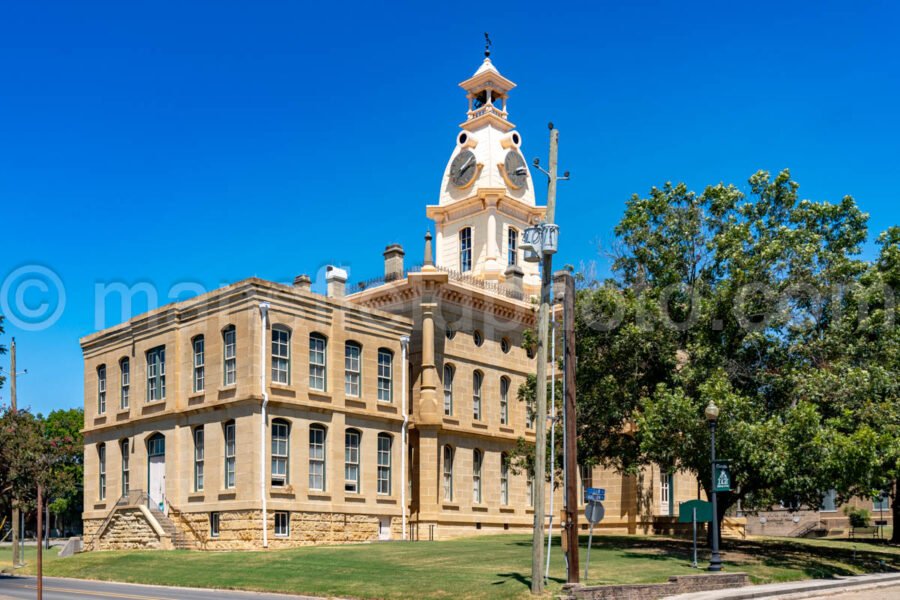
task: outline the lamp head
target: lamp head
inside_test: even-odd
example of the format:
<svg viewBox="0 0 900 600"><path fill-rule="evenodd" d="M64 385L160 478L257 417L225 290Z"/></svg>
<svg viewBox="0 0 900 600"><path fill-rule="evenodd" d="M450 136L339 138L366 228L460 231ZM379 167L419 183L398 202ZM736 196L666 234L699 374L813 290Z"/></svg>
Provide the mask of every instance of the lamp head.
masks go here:
<svg viewBox="0 0 900 600"><path fill-rule="evenodd" d="M716 422L718 418L719 414L719 409L711 399L709 403L705 409L705 413L706 419L710 422Z"/></svg>

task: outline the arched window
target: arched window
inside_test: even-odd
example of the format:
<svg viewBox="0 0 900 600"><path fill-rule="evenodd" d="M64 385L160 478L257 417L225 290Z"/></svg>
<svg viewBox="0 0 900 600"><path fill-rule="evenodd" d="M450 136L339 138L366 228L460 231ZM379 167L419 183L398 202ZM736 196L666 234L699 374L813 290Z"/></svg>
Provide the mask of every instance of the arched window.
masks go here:
<svg viewBox="0 0 900 600"><path fill-rule="evenodd" d="M124 357L119 361L120 371L120 410L127 410L130 405L130 360L128 357Z"/></svg>
<svg viewBox="0 0 900 600"><path fill-rule="evenodd" d="M377 397L379 401L386 402L392 402L392 394L393 354L389 349L381 348L378 351Z"/></svg>
<svg viewBox="0 0 900 600"><path fill-rule="evenodd" d="M454 369L451 364L445 364L443 371L444 406L444 414L448 416L453 415L453 385Z"/></svg>
<svg viewBox="0 0 900 600"><path fill-rule="evenodd" d="M479 505L482 501L482 475L483 453L478 448L473 451L473 470L472 474L473 488L473 502Z"/></svg>
<svg viewBox="0 0 900 600"><path fill-rule="evenodd" d="M482 394L483 374L480 370L473 371L473 418L476 420L482 420Z"/></svg>
<svg viewBox="0 0 900 600"><path fill-rule="evenodd" d="M326 391L326 354L327 340L322 334L312 333L309 339L309 385L310 389L320 391Z"/></svg>
<svg viewBox="0 0 900 600"><path fill-rule="evenodd" d="M510 378L503 376L500 381L500 421L501 425L507 425L509 421L509 400Z"/></svg>
<svg viewBox="0 0 900 600"><path fill-rule="evenodd" d="M236 329L234 325L229 325L222 331L223 339L223 368L224 376L223 383L227 386L236 384Z"/></svg>
<svg viewBox="0 0 900 600"><path fill-rule="evenodd" d="M225 442L224 451L225 473L225 489L231 489L235 487L236 479L236 426L235 421L231 420L224 424L224 438Z"/></svg>
<svg viewBox="0 0 900 600"><path fill-rule="evenodd" d="M347 429L345 433L345 491L352 493L360 493L360 445L361 435L359 431L355 429Z"/></svg>
<svg viewBox="0 0 900 600"><path fill-rule="evenodd" d="M121 463L121 470L122 492L123 496L128 494L130 488L129 447L129 441L127 438L120 441Z"/></svg>
<svg viewBox="0 0 900 600"><path fill-rule="evenodd" d="M290 424L285 419L273 419L271 429L271 475L273 487L283 487L289 483L289 457L290 435Z"/></svg>
<svg viewBox="0 0 900 600"><path fill-rule="evenodd" d="M361 347L358 343L350 341L345 343L345 395L353 397L359 397L361 386Z"/></svg>
<svg viewBox="0 0 900 600"><path fill-rule="evenodd" d="M459 253L460 271L464 272L472 270L472 230L468 226L459 231Z"/></svg>
<svg viewBox="0 0 900 600"><path fill-rule="evenodd" d="M390 495L392 491L392 435L385 433L379 433L377 440L377 493L383 495Z"/></svg>
<svg viewBox="0 0 900 600"><path fill-rule="evenodd" d="M205 339L203 335L197 335L192 340L192 374L193 390L196 394L205 390Z"/></svg>
<svg viewBox="0 0 900 600"><path fill-rule="evenodd" d="M324 426L320 425L312 425L309 430L309 490L324 491L326 479L326 461L325 448L326 430Z"/></svg>
<svg viewBox="0 0 900 600"><path fill-rule="evenodd" d="M509 459L506 453L501 453L500 476L500 497L501 505L505 506L509 504Z"/></svg>
<svg viewBox="0 0 900 600"><path fill-rule="evenodd" d="M107 386L106 371L106 365L104 364L97 367L97 379L98 383L97 388L97 410L98 414L104 414L106 411L106 390Z"/></svg>
<svg viewBox="0 0 900 600"><path fill-rule="evenodd" d="M271 352L272 352L271 363L272 375L271 375L273 383L290 384L290 349L291 331L285 326L277 325L272 328Z"/></svg>
<svg viewBox="0 0 900 600"><path fill-rule="evenodd" d="M104 500L106 497L106 445L103 443L97 445L98 459L98 472L99 476L98 487L98 496L99 500Z"/></svg>
<svg viewBox="0 0 900 600"><path fill-rule="evenodd" d="M442 473L443 475L443 492L444 500L449 502L453 500L453 466L454 452L452 446L446 444L443 449Z"/></svg>
<svg viewBox="0 0 900 600"><path fill-rule="evenodd" d="M515 228L511 227L508 230L508 263L510 266L517 265L518 261L517 259L518 239L518 232Z"/></svg>
<svg viewBox="0 0 900 600"><path fill-rule="evenodd" d="M205 440L205 433L204 426L200 425L194 429L193 433L194 447L194 491L203 491L204 487Z"/></svg>

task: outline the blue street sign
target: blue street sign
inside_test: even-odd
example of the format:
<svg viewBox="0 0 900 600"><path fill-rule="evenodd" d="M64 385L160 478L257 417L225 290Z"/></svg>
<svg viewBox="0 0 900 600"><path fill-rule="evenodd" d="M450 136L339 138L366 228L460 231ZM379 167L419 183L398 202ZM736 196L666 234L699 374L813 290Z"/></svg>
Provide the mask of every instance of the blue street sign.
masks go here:
<svg viewBox="0 0 900 600"><path fill-rule="evenodd" d="M605 501L605 488L586 488L585 493L585 503L592 502L601 502Z"/></svg>

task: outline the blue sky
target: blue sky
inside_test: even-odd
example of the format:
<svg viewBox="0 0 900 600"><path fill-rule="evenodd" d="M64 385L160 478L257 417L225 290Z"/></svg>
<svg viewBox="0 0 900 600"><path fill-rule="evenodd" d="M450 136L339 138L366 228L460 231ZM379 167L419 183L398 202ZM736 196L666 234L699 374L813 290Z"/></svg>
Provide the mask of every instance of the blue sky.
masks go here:
<svg viewBox="0 0 900 600"><path fill-rule="evenodd" d="M52 327L30 332L7 321L3 344L14 334L19 344L20 404L41 411L82 404L83 389L79 337L96 330L95 285L150 283L163 301L176 285L190 283L208 289L252 275L285 282L331 263L344 264L356 280L381 274L381 250L390 242L403 243L410 263L420 260L426 204L433 203L467 103L458 86L481 62L484 30L492 33L494 64L516 83L508 108L521 133L525 157L546 157L548 120L561 129L560 165L574 176L560 187L557 217L561 227L560 263L598 260L601 272L607 265L597 246L606 243L628 197L672 179L697 189L721 181L743 185L755 170L791 168L805 198L834 201L850 193L871 216L872 236L898 221L896 177L900 155L900 42L895 30L900 13L893 2L752 2L429 3L257 2L84 2L6 4L0 22L0 280L11 294L40 266L56 273L66 293L63 305L45 271L46 291L26 284L20 300L26 311L62 311ZM104 324L120 320L110 305Z"/></svg>

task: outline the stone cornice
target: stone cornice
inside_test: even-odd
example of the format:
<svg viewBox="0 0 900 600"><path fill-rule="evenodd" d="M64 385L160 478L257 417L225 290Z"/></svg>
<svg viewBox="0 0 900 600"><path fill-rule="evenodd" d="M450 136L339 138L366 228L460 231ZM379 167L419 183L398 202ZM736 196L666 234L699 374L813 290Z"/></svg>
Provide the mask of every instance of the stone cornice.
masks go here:
<svg viewBox="0 0 900 600"><path fill-rule="evenodd" d="M530 224L535 224L543 218L546 212L546 207L540 206L532 206L514 198L507 196L505 188L478 188L473 196L447 205L430 205L426 207L426 216L441 224L447 224L479 213L486 210L490 207L496 207L497 212Z"/></svg>

